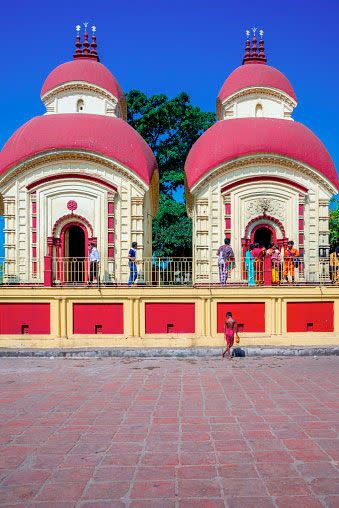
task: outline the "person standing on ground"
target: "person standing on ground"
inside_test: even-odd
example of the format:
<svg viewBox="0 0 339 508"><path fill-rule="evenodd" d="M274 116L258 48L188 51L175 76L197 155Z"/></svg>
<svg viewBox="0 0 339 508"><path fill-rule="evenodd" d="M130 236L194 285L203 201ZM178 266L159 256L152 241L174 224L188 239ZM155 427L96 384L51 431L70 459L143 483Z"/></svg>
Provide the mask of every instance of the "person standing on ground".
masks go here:
<svg viewBox="0 0 339 508"><path fill-rule="evenodd" d="M231 353L231 347L233 346L234 342L234 336L238 334L238 329L236 320L232 317L232 313L231 312L227 312L226 314L226 318L224 324L224 333L226 344L226 348L222 353L222 355L223 359L226 353L227 353L228 358L231 359L232 358Z"/></svg>
<svg viewBox="0 0 339 508"><path fill-rule="evenodd" d="M98 267L100 260L100 255L95 243L91 243L91 249L89 257L90 265L89 284L92 284L93 280L98 278Z"/></svg>
<svg viewBox="0 0 339 508"><path fill-rule="evenodd" d="M230 245L230 239L225 237L224 245L220 246L217 252L218 259L219 279L222 286L226 286L229 271L234 261L234 253L232 248Z"/></svg>
<svg viewBox="0 0 339 508"><path fill-rule="evenodd" d="M298 249L294 248L294 242L290 240L287 244L287 248L284 251L284 277L286 282L288 282L288 275L290 275L293 283L295 282L295 265L298 261L299 253Z"/></svg>
<svg viewBox="0 0 339 508"><path fill-rule="evenodd" d="M128 254L128 261L130 272L128 283L128 287L135 283L135 281L137 277L137 263L136 258L137 242L132 242L131 247Z"/></svg>

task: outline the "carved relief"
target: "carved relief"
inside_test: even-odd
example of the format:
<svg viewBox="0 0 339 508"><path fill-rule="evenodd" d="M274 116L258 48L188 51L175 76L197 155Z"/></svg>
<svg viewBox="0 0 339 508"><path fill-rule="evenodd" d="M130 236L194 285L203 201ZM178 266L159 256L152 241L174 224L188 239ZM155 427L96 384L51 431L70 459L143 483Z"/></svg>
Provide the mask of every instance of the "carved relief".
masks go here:
<svg viewBox="0 0 339 508"><path fill-rule="evenodd" d="M245 206L245 216L247 220L259 215L269 215L274 216L283 221L285 220L285 204L281 201L275 201L271 198L259 198L254 200L248 201Z"/></svg>

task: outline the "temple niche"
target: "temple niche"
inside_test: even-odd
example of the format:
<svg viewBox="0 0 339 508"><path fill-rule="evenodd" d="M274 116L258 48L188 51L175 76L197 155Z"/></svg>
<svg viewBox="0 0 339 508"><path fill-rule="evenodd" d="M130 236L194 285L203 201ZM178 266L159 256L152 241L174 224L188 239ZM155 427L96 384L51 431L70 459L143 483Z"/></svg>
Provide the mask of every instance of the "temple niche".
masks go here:
<svg viewBox="0 0 339 508"><path fill-rule="evenodd" d="M31 119L14 133L0 152L0 193L4 211L5 251L4 282L42 283L86 282L88 275L87 261L90 243L96 244L101 256L101 280L106 283L126 282L129 274L127 257L131 243L136 241L139 247L138 254L140 260L152 254L152 218L156 213L158 197L158 171L155 157L144 140L126 121L126 101L118 81L99 60L94 26L90 37L86 26L82 41L78 27L74 59L56 67L47 77L42 88L41 97L46 109L45 114ZM72 266L67 260L78 260Z"/></svg>
<svg viewBox="0 0 339 508"><path fill-rule="evenodd" d="M319 256L328 257L329 245L328 205L332 195L338 192L338 177L332 160L324 145L306 126L293 120L293 112L297 104L296 95L288 79L278 70L268 65L264 49L263 32L258 43L255 31L252 40L248 31L243 64L233 71L222 86L217 98L217 122L202 135L192 147L185 164L187 205L188 212L193 221L193 261L195 282L218 281L218 269L216 251L226 237L230 238L236 260L236 268L232 272L232 280L239 282L247 279L242 260L250 243L258 243L266 247L273 241L282 250L289 240L293 240L303 260L303 269L298 271L298 281L317 281L319 274Z"/></svg>

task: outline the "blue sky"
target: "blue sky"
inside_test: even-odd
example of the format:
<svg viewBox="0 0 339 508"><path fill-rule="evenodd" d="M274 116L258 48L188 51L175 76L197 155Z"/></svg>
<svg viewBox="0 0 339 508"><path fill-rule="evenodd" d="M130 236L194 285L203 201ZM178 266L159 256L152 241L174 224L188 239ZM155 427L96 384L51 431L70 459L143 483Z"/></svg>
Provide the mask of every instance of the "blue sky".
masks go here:
<svg viewBox="0 0 339 508"><path fill-rule="evenodd" d="M44 112L39 95L44 79L55 66L72 58L74 44L75 24L88 21L97 25L98 50L102 61L115 75L125 91L136 88L148 93L164 93L170 96L186 90L191 96L192 102L205 110L215 111L215 99L223 82L231 71L241 63L245 38L244 30L253 26L264 29L268 63L278 68L290 79L300 102L293 117L309 126L322 140L339 168L339 138L338 133L339 105L338 26L339 4L334 0L323 0L317 3L304 0L267 1L255 2L247 0L232 2L225 0L173 0L164 2L151 0L122 2L83 0L79 2L59 1L55 3L36 1L24 2L16 0L2 4L2 78L0 82L0 147L4 144L13 131L30 118Z"/></svg>

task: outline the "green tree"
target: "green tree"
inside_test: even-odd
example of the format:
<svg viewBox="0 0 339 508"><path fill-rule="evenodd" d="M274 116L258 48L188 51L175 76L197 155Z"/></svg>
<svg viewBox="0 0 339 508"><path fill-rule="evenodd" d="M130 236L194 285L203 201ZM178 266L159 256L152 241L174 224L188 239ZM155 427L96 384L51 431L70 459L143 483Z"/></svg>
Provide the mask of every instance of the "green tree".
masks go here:
<svg viewBox="0 0 339 508"><path fill-rule="evenodd" d="M329 222L329 228L330 232L329 239L331 245L339 245L339 197L335 196L331 201L330 203Z"/></svg>
<svg viewBox="0 0 339 508"><path fill-rule="evenodd" d="M193 144L205 130L215 122L215 114L201 111L198 107L192 105L189 97L186 93L182 93L170 100L166 95L161 94L148 97L143 93L137 90L132 90L126 96L128 108L128 123L139 132L147 142L155 154L158 162L160 177L160 196L158 213L153 222L153 251L159 256L190 256L192 247L192 224L186 213L184 190L184 166L187 155Z"/></svg>

